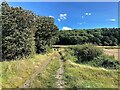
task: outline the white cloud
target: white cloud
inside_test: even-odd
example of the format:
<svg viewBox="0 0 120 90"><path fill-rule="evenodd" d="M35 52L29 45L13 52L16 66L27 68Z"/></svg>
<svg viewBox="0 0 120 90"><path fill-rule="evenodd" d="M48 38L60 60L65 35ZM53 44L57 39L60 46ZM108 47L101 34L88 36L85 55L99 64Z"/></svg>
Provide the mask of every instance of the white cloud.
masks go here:
<svg viewBox="0 0 120 90"><path fill-rule="evenodd" d="M90 15L91 15L91 13L87 14Z"/></svg>
<svg viewBox="0 0 120 90"><path fill-rule="evenodd" d="M68 27L63 27L62 30L72 30L72 28Z"/></svg>
<svg viewBox="0 0 120 90"><path fill-rule="evenodd" d="M48 16L53 18L55 17L53 16Z"/></svg>
<svg viewBox="0 0 120 90"><path fill-rule="evenodd" d="M113 18L109 19L106 20L109 21L115 22L117 20Z"/></svg>
<svg viewBox="0 0 120 90"><path fill-rule="evenodd" d="M65 12L64 14L60 14L58 19L59 23L62 19L63 20L67 19L67 14Z"/></svg>
<svg viewBox="0 0 120 90"><path fill-rule="evenodd" d="M67 18L67 14L60 14L59 18L60 16L60 19L65 20L63 19L67 19L66 16Z"/></svg>
<svg viewBox="0 0 120 90"><path fill-rule="evenodd" d="M85 15L88 15L88 13L85 13Z"/></svg>
<svg viewBox="0 0 120 90"><path fill-rule="evenodd" d="M91 13L85 13L86 16L91 16Z"/></svg>
<svg viewBox="0 0 120 90"><path fill-rule="evenodd" d="M60 22L62 20L58 19L56 19Z"/></svg>

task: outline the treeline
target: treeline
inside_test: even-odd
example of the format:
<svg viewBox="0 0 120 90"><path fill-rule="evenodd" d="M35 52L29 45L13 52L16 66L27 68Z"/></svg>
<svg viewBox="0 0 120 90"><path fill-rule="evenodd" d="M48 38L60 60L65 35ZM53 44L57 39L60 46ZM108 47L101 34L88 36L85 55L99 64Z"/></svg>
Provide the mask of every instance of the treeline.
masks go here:
<svg viewBox="0 0 120 90"><path fill-rule="evenodd" d="M46 52L47 47L50 47L53 43L53 41L55 41L54 37L55 37L57 30L58 32L58 28L54 23L54 19L50 17L44 17L35 15L34 13L28 10L25 10L20 7L11 7L5 2L4 1L1 5L2 11L1 16L2 14L2 60L8 60L20 58L28 56L31 56L35 54L36 53L41 53Z"/></svg>
<svg viewBox="0 0 120 90"><path fill-rule="evenodd" d="M59 38L58 42L55 44L62 45L71 45L80 44L91 43L97 45L112 46L119 45L120 43L120 28L102 28L100 29L93 29L87 30L89 29L85 30L68 30L60 31L59 34L58 38Z"/></svg>

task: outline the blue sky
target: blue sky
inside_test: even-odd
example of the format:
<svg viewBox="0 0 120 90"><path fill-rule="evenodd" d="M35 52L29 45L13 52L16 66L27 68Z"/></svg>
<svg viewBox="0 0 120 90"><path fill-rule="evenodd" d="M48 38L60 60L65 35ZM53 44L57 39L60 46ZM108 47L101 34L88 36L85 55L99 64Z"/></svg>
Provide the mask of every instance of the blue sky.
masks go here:
<svg viewBox="0 0 120 90"><path fill-rule="evenodd" d="M101 28L105 28L105 27L109 28L118 27L118 3L116 2L10 2L9 5L12 6L20 6L25 9L27 10L31 10L32 11L37 15L43 16L47 16L54 17L55 21L55 23L59 28L60 29L65 29L63 30L72 29L84 29Z"/></svg>

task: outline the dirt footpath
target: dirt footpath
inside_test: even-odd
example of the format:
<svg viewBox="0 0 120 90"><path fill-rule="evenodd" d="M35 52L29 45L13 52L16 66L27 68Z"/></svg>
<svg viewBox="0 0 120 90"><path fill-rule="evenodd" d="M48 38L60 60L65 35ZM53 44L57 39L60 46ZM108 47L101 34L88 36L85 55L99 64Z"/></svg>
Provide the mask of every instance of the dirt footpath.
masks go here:
<svg viewBox="0 0 120 90"><path fill-rule="evenodd" d="M62 59L61 58L59 59L60 67L57 72L56 76L57 82L56 81L57 87L58 88L65 88L65 81L63 80L64 68L64 63Z"/></svg>

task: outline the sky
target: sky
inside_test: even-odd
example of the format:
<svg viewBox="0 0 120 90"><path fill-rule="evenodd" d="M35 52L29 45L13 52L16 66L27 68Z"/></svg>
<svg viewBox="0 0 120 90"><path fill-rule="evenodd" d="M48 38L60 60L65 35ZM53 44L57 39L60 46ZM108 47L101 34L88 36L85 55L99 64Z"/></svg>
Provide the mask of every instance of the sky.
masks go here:
<svg viewBox="0 0 120 90"><path fill-rule="evenodd" d="M9 5L12 6L17 7L15 6L20 6L24 9L33 11L36 15L45 16L53 17L55 21L55 23L59 28L60 30L83 29L103 28L111 28L118 27L118 3L116 2L9 2Z"/></svg>

